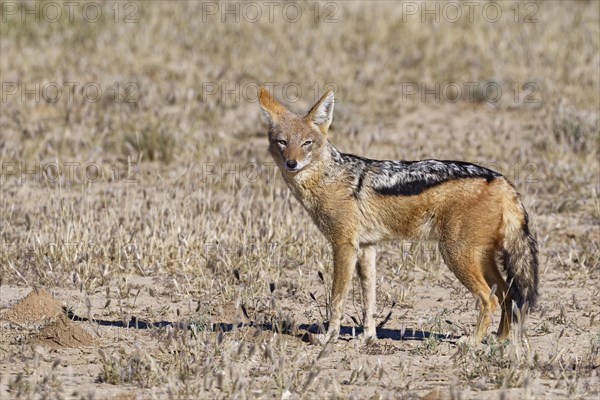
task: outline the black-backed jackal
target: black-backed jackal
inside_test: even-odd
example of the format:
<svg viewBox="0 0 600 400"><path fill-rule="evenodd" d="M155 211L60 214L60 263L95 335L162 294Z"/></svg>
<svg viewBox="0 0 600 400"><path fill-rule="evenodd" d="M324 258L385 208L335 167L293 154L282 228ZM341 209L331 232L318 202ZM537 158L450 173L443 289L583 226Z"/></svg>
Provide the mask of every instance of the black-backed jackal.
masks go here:
<svg viewBox="0 0 600 400"><path fill-rule="evenodd" d="M538 293L538 266L536 241L528 229L528 217L516 190L506 178L491 170L466 162L433 160L411 161L387 161L373 160L339 152L326 138L332 120L334 93L327 91L305 116L296 115L285 108L262 86L259 90L259 101L268 122L269 150L290 189L332 245L334 265L331 317L327 334L319 339L324 342L337 338L345 302L355 268L361 281L364 303L364 334L366 338L375 338L376 256L375 243L391 239L434 240L438 242L443 259L452 272L479 300L480 310L474 335L477 342L485 335L498 301L503 311L497 333L500 338L509 336L512 319L521 313L513 313L513 305L523 312L535 304ZM501 258L507 278L506 282L497 265L497 259Z"/></svg>

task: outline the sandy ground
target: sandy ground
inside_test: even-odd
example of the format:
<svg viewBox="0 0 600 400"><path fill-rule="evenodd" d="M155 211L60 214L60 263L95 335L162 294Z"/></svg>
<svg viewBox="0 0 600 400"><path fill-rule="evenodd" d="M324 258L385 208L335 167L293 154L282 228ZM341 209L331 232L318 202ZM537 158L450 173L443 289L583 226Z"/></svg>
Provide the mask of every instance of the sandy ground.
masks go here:
<svg viewBox="0 0 600 400"><path fill-rule="evenodd" d="M592 349L591 341L598 336L600 321L597 293L598 287L564 287L565 275L556 271L543 272L543 296L538 310L531 315L526 324L527 345L518 348L522 357L531 354L559 370L545 370L530 379L524 388L496 389L482 379L474 379L475 390L455 378L462 373L454 361L460 352L452 335L461 335L460 326L470 326L476 317L474 302L446 269L439 269L434 279L438 284L434 285L418 278L412 288L419 298L411 309L393 310L392 318L378 332L379 339L370 345L352 336L352 320L345 321L340 339L320 361L320 367L341 383L340 392L360 397L379 396L423 396L429 394L441 399L457 396L464 399L568 398L571 390L587 390L589 394L581 397L593 399L598 392L597 368L600 364L598 348ZM41 381L48 376L60 383L59 393L66 398L109 398L115 396L122 398L161 398L167 395L164 386L145 389L128 385L111 385L97 381L102 369L100 351L130 354L139 347L155 352L164 351L164 337L178 325L184 326L195 314L195 302L190 298L150 294L153 289L159 291L164 283L161 279L127 276L135 294L120 302L106 305L105 292L87 296L75 290L52 289L51 294L70 310L70 326L89 333L93 341L39 341L40 321L14 323L6 319L7 312L29 293L31 289L8 286L2 286L0 306L3 310L1 326L2 355L0 392L3 398L13 398L17 392L9 386L17 376L35 365L35 374L28 379ZM266 345L279 335L288 356L300 353L309 358L318 356L322 348L306 343L305 335L310 321L303 319L303 311L316 305L302 301L306 296L288 296L282 288L275 290L274 296L282 309L293 315L299 327L289 333L281 335L273 332L269 326L255 327L234 304L223 304L210 312L210 321L214 330L224 329L224 342ZM589 363L589 376L577 380L576 389L557 384L556 375L569 373L575 363ZM441 324L447 330L435 332L451 338L432 341L423 340L430 332L433 316L445 309ZM349 382L356 367L358 362L373 373L382 375L365 381ZM238 362L243 369L264 363L263 355L259 353ZM265 395L271 391L256 389L249 397ZM217 395L215 391L206 390L201 397L208 398ZM33 360L22 357L18 353L35 353ZM552 364L559 358L565 363ZM122 312L125 318L116 318ZM376 366L383 366L380 373ZM250 315L255 311L247 308Z"/></svg>

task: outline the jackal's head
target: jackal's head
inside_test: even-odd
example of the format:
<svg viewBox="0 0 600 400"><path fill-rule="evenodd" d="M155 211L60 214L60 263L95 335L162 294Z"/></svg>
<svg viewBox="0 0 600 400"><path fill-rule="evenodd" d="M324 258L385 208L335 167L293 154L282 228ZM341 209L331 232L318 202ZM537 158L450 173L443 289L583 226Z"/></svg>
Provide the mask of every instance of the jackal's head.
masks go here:
<svg viewBox="0 0 600 400"><path fill-rule="evenodd" d="M305 116L292 113L277 101L265 88L261 87L259 91L259 101L269 125L269 150L275 160L283 170L295 173L305 168L310 164L322 159L327 149L327 140L326 135L332 120L334 97L333 91L327 91Z"/></svg>

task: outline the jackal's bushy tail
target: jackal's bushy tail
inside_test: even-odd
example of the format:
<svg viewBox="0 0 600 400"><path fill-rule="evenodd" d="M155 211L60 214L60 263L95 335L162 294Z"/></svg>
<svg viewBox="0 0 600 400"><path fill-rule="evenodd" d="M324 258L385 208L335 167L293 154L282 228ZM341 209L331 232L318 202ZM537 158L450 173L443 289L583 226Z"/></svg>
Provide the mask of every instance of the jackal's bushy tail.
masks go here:
<svg viewBox="0 0 600 400"><path fill-rule="evenodd" d="M517 194L513 192L514 196L506 200L503 209L503 249L502 253L504 266L507 276L507 283L509 287L509 294L520 311L526 305L528 310L535 306L538 295L538 254L537 243L529 229L528 216Z"/></svg>

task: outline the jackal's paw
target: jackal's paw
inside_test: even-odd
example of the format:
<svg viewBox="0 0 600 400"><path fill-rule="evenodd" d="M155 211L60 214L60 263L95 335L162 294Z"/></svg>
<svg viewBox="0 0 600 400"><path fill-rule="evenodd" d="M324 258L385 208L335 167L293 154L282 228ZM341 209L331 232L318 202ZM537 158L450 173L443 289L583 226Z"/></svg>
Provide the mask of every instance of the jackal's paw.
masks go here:
<svg viewBox="0 0 600 400"><path fill-rule="evenodd" d="M307 334L308 336L309 343L312 345L321 345L321 346L325 344L324 337L325 339L325 334L316 334L308 332Z"/></svg>
<svg viewBox="0 0 600 400"><path fill-rule="evenodd" d="M315 345L325 346L329 343L333 343L338 340L338 335L337 333L315 334L309 332L308 337L310 344Z"/></svg>
<svg viewBox="0 0 600 400"><path fill-rule="evenodd" d="M474 347L482 344L482 342L481 338L478 338L474 335L462 335L456 342L457 345L462 346L467 346Z"/></svg>
<svg viewBox="0 0 600 400"><path fill-rule="evenodd" d="M472 336L466 335L464 335L460 337L456 342L457 345L471 345L473 342Z"/></svg>
<svg viewBox="0 0 600 400"><path fill-rule="evenodd" d="M362 336L363 340L368 341L373 341L377 340L376 331L375 329L367 328L365 328Z"/></svg>
<svg viewBox="0 0 600 400"><path fill-rule="evenodd" d="M376 345L377 339L376 335L372 337L361 335L356 338L356 341L357 339L359 345L368 347L374 345Z"/></svg>

